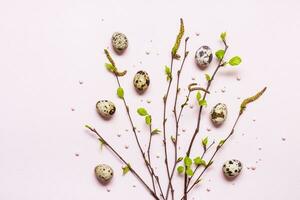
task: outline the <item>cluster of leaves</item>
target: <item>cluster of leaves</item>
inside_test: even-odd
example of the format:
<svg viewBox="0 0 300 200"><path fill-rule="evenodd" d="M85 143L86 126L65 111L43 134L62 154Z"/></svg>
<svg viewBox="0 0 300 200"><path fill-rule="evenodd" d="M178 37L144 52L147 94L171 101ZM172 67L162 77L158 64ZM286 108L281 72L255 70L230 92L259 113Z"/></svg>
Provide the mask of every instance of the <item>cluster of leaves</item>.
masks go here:
<svg viewBox="0 0 300 200"><path fill-rule="evenodd" d="M232 66L236 66L240 64L242 61L240 57L239 56L235 56L228 60L230 61L226 62L228 61L223 61L224 58L225 52L225 50L221 49L215 52L215 56L220 60L224 62L222 63L222 67L223 66L229 65L228 64ZM226 32L222 32L224 33L221 33L220 37L222 41L223 41L226 46L227 46L226 41L226 34L227 36Z"/></svg>
<svg viewBox="0 0 300 200"><path fill-rule="evenodd" d="M199 105L200 106L207 106L207 101L203 98L202 97L200 92L199 90L196 94L196 98Z"/></svg>
<svg viewBox="0 0 300 200"><path fill-rule="evenodd" d="M178 163L182 161L183 160L184 165L181 165L177 167L177 171L180 175L181 174L184 172L189 176L193 176L194 172L193 168L193 164L197 167L202 166L206 167L208 165L204 159L203 160L202 156L198 156L193 159L189 158L191 157L186 156L185 158L180 157L177 161ZM202 139L202 144L204 151L206 151L208 142L208 137L204 137L206 138Z"/></svg>

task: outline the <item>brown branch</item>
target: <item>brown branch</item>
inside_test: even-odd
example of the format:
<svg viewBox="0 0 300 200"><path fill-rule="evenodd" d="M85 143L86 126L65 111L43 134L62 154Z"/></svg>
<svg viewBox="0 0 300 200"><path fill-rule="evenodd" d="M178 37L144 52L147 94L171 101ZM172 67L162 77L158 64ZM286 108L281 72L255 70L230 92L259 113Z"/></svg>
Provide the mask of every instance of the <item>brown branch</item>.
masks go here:
<svg viewBox="0 0 300 200"><path fill-rule="evenodd" d="M201 116L203 108L202 104L199 109L198 115L197 124L196 128L192 137L189 144L188 151L186 152L186 156L190 157L190 153L195 139L199 131L200 126ZM228 48L228 46L224 39L223 42L225 47L224 52L224 56L219 61L218 65L213 74L211 78L208 82L206 89L208 92L210 87L210 86L218 71L224 64L223 62L223 58L224 58ZM185 173L184 180L184 200L187 200L187 176ZM206 98L207 93L204 93L203 99L205 100Z"/></svg>
<svg viewBox="0 0 300 200"><path fill-rule="evenodd" d="M159 198L155 193L146 183L141 177L132 167L115 149L98 133L96 129L91 127L87 125L86 124L86 128L88 128L88 129L96 134L101 142L117 156L125 165L129 167L129 169L139 180L146 188L156 200L159 200Z"/></svg>
<svg viewBox="0 0 300 200"><path fill-rule="evenodd" d="M166 194L166 198L168 198L169 191L171 187L172 183L172 179L174 175L175 169L178 162L177 160L178 158L178 150L177 150L179 127L179 116L177 112L177 105L178 97L180 90L179 86L180 84L180 76L185 62L189 52L187 50L187 43L189 38L188 36L185 40L184 51L184 55L180 68L177 72L176 88L175 95L173 112L175 117L176 127L175 135L174 150L174 163L172 168L168 186ZM171 190L173 199L174 199L174 190ZM181 110L180 115L181 113L183 108L181 106Z"/></svg>
<svg viewBox="0 0 300 200"><path fill-rule="evenodd" d="M241 114L238 114L238 117L237 117L235 122L228 136L224 139L222 143L221 143L217 146L215 151L211 157L207 165L200 174L195 181L187 191L187 193L191 191L194 186L197 185L197 184L202 176L209 167L210 167L213 160L217 153L226 142L233 134L236 126L241 116Z"/></svg>

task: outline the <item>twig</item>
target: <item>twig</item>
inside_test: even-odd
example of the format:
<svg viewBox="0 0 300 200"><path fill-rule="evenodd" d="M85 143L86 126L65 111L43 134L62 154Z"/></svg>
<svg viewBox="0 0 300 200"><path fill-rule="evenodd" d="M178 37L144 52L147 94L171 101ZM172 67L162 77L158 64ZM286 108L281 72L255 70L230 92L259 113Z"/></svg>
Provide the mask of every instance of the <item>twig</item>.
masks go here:
<svg viewBox="0 0 300 200"><path fill-rule="evenodd" d="M178 162L177 160L178 158L178 150L177 150L179 127L179 116L177 112L177 103L178 97L180 90L179 86L180 82L180 77L184 64L189 52L187 50L187 43L189 38L188 36L185 40L184 51L184 55L180 68L177 72L176 89L173 112L175 117L176 127L175 135L174 150L174 163L172 168L168 186L166 194L166 198L168 198L169 191L171 187L172 178L173 178L176 166ZM183 107L181 107L180 114L180 116L183 108ZM170 192L174 193L174 190ZM171 195L174 196L174 194ZM186 101L185 103L187 103Z"/></svg>
<svg viewBox="0 0 300 200"><path fill-rule="evenodd" d="M232 128L232 129L229 134L223 141L222 143L221 143L217 146L215 151L211 157L208 163L201 173L200 174L195 181L187 191L187 193L190 192L193 187L197 184L204 173L211 165L210 162L211 164L214 158L217 153L230 137L233 135L234 131L235 128L241 116L241 114L238 114L238 117L237 117L235 122Z"/></svg>
<svg viewBox="0 0 300 200"><path fill-rule="evenodd" d="M98 133L96 129L91 127L87 125L86 124L86 128L88 128L88 129L96 134L101 142L113 152L125 165L129 167L129 169L140 181L146 188L156 200L159 200L159 198L155 193L146 183L141 177L131 166L114 148Z"/></svg>
<svg viewBox="0 0 300 200"><path fill-rule="evenodd" d="M215 141L214 141L206 148L205 148L201 156L201 159L203 159L205 155L208 151L215 143ZM192 176L188 179L188 184L187 182L188 186L190 182L201 165L197 165L194 171Z"/></svg>
<svg viewBox="0 0 300 200"><path fill-rule="evenodd" d="M203 107L201 104L199 110L198 114L197 125L191 140L189 144L188 151L186 152L186 156L190 156L191 149L193 145L195 139L199 131L200 126L201 116L203 108ZM207 85L206 90L209 91L209 89L213 80L216 75L216 74L220 68L221 67L224 65L223 60L227 51L228 47L228 46L224 39L223 42L225 47L224 52L224 56L219 61L218 65L213 74L210 80L208 80L208 84ZM187 200L187 174L185 174L184 179L184 199ZM206 98L207 93L204 93L203 100L207 99Z"/></svg>

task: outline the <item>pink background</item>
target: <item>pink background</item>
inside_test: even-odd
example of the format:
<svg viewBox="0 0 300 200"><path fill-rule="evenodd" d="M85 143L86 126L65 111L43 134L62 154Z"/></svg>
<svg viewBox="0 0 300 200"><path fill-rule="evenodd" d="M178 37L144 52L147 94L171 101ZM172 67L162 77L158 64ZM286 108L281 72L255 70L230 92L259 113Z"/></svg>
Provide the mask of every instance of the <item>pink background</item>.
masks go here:
<svg viewBox="0 0 300 200"><path fill-rule="evenodd" d="M131 133L129 124L122 102L115 96L116 82L103 66L106 61L102 50L110 45L110 37L114 31L123 31L128 37L131 45L123 56L113 55L120 68L129 70L127 76L121 79L135 123L141 132L139 136L145 145L148 137L143 120L135 114L134 110L140 106L146 107L153 116L154 127L161 128L162 116L162 99L166 86L164 71L164 65L169 65L169 52L177 34L180 16L184 18L186 29L186 35L190 36L188 47L191 53L184 68L182 78L182 88L192 81L193 76L201 85L205 84L204 73L212 73L216 64L215 60L206 71L200 70L194 63L193 56L198 47L205 44L216 50L222 47L218 37L221 31L228 31L228 42L230 46L228 57L239 54L243 59L242 66L223 69L218 75L211 88L212 93L208 98L208 106L204 112L200 135L194 145L193 156L201 154L200 138L208 135L210 140L223 138L227 135L237 113L240 102L239 97L244 98L253 94L264 86L269 86L266 94L257 102L250 106L237 127L236 134L216 157L214 165L206 174L201 185L191 193L190 198L207 200L224 199L265 200L300 199L300 187L299 130L300 99L299 90L299 72L300 2L296 0L224 1L156 1L146 0L125 1L77 0L25 1L12 0L1 1L0 12L0 65L1 69L0 82L1 99L0 110L0 200L26 200L41 199L45 200L120 199L151 199L143 186L130 174L122 177L121 164L118 159L105 149L101 151L97 140L83 126L87 123L93 125L119 150L142 175L147 175ZM184 154L188 139L194 129L197 112L196 103L193 97L192 103L195 108L185 110L181 127L180 146L180 155ZM241 175L236 180L229 182L222 177L221 167L224 160L236 158L242 161L245 167ZM214 128L208 118L209 111L216 102L223 102L228 105L229 113L228 119L222 127ZM142 96L136 94L131 84L134 73L141 68L145 70L151 75L151 85L148 91ZM106 186L100 185L94 177L93 168L100 163L108 163L115 169L115 176L112 182ZM113 119L107 122L101 119L95 111L95 103L101 99L109 99L116 103L117 111ZM156 135L152 149L154 165L165 184L166 178L162 150L162 135ZM174 180L178 199L182 192L182 178L176 175ZM174 131L172 114L169 109L168 132ZM185 92L182 90L179 102L183 101ZM153 101L149 105L146 100ZM247 169L254 166L255 170ZM213 129L208 133L207 128ZM170 154L174 150L170 147Z"/></svg>

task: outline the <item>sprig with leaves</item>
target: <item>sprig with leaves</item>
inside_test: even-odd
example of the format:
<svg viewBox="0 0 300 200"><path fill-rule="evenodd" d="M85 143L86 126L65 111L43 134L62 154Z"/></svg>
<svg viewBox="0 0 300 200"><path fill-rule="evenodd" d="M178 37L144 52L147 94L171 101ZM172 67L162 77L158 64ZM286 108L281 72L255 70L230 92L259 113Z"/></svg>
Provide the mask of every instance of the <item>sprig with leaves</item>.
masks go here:
<svg viewBox="0 0 300 200"><path fill-rule="evenodd" d="M161 131L158 129L156 129L152 130L152 118L151 116L145 108L141 107L137 109L137 113L144 118L146 124L149 128L149 139L147 151L147 154L149 165L152 166L151 163L151 156L150 152L151 148L152 140L153 135L157 134ZM151 166L152 173L153 173L151 177L152 183L154 190L155 193L156 191L154 179L156 179L157 183L158 186L160 191L160 195L165 199L163 193L161 185L159 179L157 175L156 176L153 169Z"/></svg>
<svg viewBox="0 0 300 200"><path fill-rule="evenodd" d="M259 92L255 95L245 99L241 104L240 109L240 110L236 119L230 132L226 138L219 141L218 145L217 146L208 163L212 163L207 165L196 179L194 183L187 189L187 193L185 195L186 197L188 192L190 192L194 187L194 186L198 184L202 176L205 172L211 165L213 162L213 160L216 155L223 146L234 133L236 125L237 125L240 119L240 118L244 112L245 109L248 104L256 100L265 92L267 88L265 87Z"/></svg>
<svg viewBox="0 0 300 200"><path fill-rule="evenodd" d="M155 177L158 177L155 173L152 166L150 164L147 160L146 157L145 153L142 147L136 132L136 127L134 124L131 116L129 107L127 103L124 95L124 91L121 85L119 78L119 76L121 76L126 74L126 71L120 72L118 70L114 61L108 51L108 50L105 49L104 51L106 55L106 56L110 63L108 64L106 64L107 69L114 74L115 77L118 85L117 94L120 99L122 99L124 105L126 110L127 115L129 119L135 139L143 159L148 171L151 178L151 179L156 178L158 184L160 185L159 179ZM155 186L153 184L153 189L156 195L156 193ZM162 194L161 195L164 199L164 195Z"/></svg>
<svg viewBox="0 0 300 200"><path fill-rule="evenodd" d="M85 127L97 135L99 141L101 141L103 145L107 147L110 150L124 163L126 167L123 167L123 174L125 171L125 173L129 172L129 171L133 173L137 178L146 188L151 194L152 195L154 199L159 200L159 198L155 192L150 188L144 180L136 171L136 170L131 167L131 166L118 152L108 143L106 139L104 139L100 133L98 133L96 129L88 125L85 125Z"/></svg>
<svg viewBox="0 0 300 200"><path fill-rule="evenodd" d="M171 62L170 67L166 66L165 67L165 72L167 76L168 86L167 85L167 90L163 98L163 140L165 159L165 164L167 172L168 179L172 195L172 199L174 199L174 190L171 179L171 173L169 167L168 155L166 137L166 123L167 119L166 116L167 106L167 102L172 82L173 78L173 67L174 59L179 59L180 57L177 53L178 50L181 43L182 38L184 34L184 24L182 19L180 19L180 29L178 34L174 45L171 51ZM168 194L169 192L166 193L166 198L168 198ZM169 191L169 189L166 190Z"/></svg>
<svg viewBox="0 0 300 200"><path fill-rule="evenodd" d="M225 56L229 46L228 45L226 39L226 32L222 32L224 33L221 33L220 38L224 45L224 49L218 50L215 54L218 60L218 64L212 76L211 76L207 74L205 75L207 82L206 90L209 91L211 84L220 68L225 66L229 64L230 65L235 66L240 64L241 63L241 59L239 56L235 56L228 61L230 62L225 61ZM189 157L196 137L199 132L201 117L202 111L204 106L207 105L206 98L207 93L203 94L203 98L199 98L199 94L197 97L198 102L200 107L199 108L197 123L194 133L189 143L189 146L185 156ZM187 200L187 183L188 179L187 175L185 175L184 180L184 199Z"/></svg>

